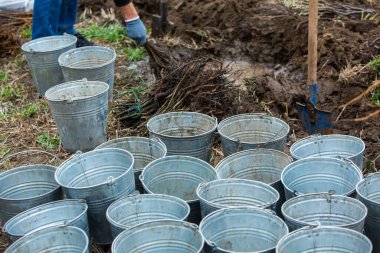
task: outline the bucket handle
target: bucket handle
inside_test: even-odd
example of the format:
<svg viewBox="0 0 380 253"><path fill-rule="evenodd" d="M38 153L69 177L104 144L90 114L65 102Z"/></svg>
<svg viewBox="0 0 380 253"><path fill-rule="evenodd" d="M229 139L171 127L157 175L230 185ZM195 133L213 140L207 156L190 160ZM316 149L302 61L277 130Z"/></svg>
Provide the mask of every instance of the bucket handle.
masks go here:
<svg viewBox="0 0 380 253"><path fill-rule="evenodd" d="M218 248L215 242L208 240L205 239L206 243L210 246L211 250L211 252L217 252Z"/></svg>
<svg viewBox="0 0 380 253"><path fill-rule="evenodd" d="M152 140L164 146L165 147L166 147L165 143L158 137L155 137L151 138Z"/></svg>
<svg viewBox="0 0 380 253"><path fill-rule="evenodd" d="M6 161L15 156L20 155L26 154L29 153L41 153L49 155L53 157L59 161L61 162L62 160L55 155L49 152L41 150L37 150L31 149L30 150L26 150L13 153L0 160L0 164L2 164Z"/></svg>

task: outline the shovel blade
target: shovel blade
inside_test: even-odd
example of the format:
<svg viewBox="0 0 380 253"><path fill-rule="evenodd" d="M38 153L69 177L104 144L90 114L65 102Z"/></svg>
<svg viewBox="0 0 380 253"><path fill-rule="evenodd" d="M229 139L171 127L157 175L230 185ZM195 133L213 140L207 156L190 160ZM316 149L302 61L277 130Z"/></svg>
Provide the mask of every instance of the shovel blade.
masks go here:
<svg viewBox="0 0 380 253"><path fill-rule="evenodd" d="M331 112L320 110L315 107L310 103L307 105L299 103L296 103L298 112L299 119L300 119L305 130L310 134L314 134L319 133L324 134L328 134L332 133L333 125L331 120L332 116Z"/></svg>

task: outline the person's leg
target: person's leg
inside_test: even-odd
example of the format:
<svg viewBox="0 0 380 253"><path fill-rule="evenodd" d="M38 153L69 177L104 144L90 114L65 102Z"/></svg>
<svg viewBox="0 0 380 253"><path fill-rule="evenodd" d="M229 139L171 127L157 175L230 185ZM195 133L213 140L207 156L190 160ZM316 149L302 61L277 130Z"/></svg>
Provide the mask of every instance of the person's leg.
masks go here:
<svg viewBox="0 0 380 253"><path fill-rule="evenodd" d="M77 0L62 0L61 12L59 17L58 32L61 34L65 33L72 34L74 35L76 32L74 28L74 24L76 23L77 17Z"/></svg>
<svg viewBox="0 0 380 253"><path fill-rule="evenodd" d="M58 23L61 10L61 6L62 0L35 0L34 3L32 22L32 39L35 39L47 36L58 35Z"/></svg>

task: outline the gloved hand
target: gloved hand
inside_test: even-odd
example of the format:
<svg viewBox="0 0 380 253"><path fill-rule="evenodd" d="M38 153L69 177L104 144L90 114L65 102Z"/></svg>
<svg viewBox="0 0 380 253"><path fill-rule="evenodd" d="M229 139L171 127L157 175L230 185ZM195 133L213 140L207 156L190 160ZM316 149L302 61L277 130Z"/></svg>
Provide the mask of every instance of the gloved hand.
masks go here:
<svg viewBox="0 0 380 253"><path fill-rule="evenodd" d="M146 28L145 26L139 17L136 17L138 18L128 21L126 21L126 28L127 36L132 39L140 46L144 45L146 42Z"/></svg>

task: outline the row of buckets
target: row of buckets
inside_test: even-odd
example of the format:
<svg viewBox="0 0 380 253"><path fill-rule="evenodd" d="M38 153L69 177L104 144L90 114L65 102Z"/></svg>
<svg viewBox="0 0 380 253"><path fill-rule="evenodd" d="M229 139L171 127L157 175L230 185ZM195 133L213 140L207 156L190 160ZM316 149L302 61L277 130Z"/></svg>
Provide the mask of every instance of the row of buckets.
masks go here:
<svg viewBox="0 0 380 253"><path fill-rule="evenodd" d="M195 112L173 112L152 117L147 124L151 138L137 137L127 137L108 141L85 153L78 152L57 168L47 165L32 165L15 168L0 174L0 219L5 233L13 243L5 252L44 252L48 249L58 249L62 252L89 252L88 246L90 241L103 245L112 244L112 252L321 252L376 252L380 250L379 222L380 198L380 172L362 177L364 142L357 137L343 135L314 135L298 141L290 147L291 157L284 153L289 126L282 120L263 114L245 114L233 116L218 123L215 118ZM214 167L209 164L213 137L217 130L220 137L225 158Z"/></svg>

